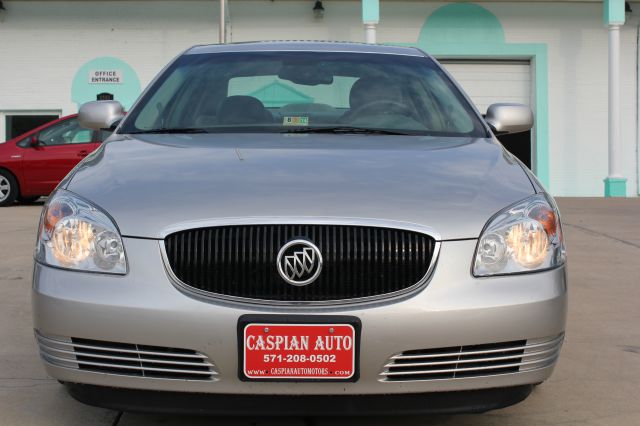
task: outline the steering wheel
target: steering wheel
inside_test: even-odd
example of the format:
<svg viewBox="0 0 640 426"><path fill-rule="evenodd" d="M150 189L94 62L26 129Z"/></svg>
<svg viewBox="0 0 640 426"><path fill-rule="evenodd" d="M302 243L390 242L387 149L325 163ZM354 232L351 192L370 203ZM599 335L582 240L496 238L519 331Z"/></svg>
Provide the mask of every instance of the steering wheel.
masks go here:
<svg viewBox="0 0 640 426"><path fill-rule="evenodd" d="M385 114L389 114L393 110L403 115L414 118L414 111L405 105L395 101L387 100L377 100L375 101L369 102L354 109L347 112L341 121L354 121L366 112L371 112L370 110L378 109Z"/></svg>

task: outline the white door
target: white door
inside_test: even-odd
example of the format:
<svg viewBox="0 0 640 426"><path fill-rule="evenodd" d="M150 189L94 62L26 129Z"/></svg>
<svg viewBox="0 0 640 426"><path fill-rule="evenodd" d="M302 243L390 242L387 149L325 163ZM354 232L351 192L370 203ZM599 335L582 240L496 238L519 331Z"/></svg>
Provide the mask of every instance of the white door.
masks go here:
<svg viewBox="0 0 640 426"><path fill-rule="evenodd" d="M529 61L486 61L464 60L440 60L441 64L449 71L470 97L482 114L486 113L487 107L493 103L506 102L531 105L531 69Z"/></svg>

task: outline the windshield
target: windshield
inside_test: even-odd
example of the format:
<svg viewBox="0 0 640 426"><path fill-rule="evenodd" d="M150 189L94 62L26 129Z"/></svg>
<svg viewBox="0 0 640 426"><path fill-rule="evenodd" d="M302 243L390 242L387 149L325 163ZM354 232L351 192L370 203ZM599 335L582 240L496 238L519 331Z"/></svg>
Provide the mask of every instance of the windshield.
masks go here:
<svg viewBox="0 0 640 426"><path fill-rule="evenodd" d="M252 52L236 53L187 54L176 60L160 77L130 113L119 132L130 133L302 132L355 132L364 133L485 137L486 133L479 119L457 88L431 59L424 57L362 53L308 52Z"/></svg>

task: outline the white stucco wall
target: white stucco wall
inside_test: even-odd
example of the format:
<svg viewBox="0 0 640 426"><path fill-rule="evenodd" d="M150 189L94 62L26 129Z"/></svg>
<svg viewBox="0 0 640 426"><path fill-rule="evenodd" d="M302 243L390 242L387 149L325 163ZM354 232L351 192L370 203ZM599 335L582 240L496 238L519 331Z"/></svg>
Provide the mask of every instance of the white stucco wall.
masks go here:
<svg viewBox="0 0 640 426"><path fill-rule="evenodd" d="M555 196L603 196L603 180L607 175L607 130L608 110L607 31L602 22L602 3L525 3L477 2L497 16L503 25L507 43L546 43L548 48L550 189ZM640 13L639 4L621 31L621 77L623 162L622 169L627 179L627 193L632 196L638 193L637 166L638 161L636 127L636 92L637 76L636 67L637 31ZM378 36L381 41L391 40L405 42L415 41L425 17L446 3L411 3L396 8L394 3L383 3L381 23Z"/></svg>
<svg viewBox="0 0 640 426"><path fill-rule="evenodd" d="M487 6L503 21L508 42L534 42L548 44L550 154L551 188L555 195L589 196L603 196L603 178L607 176L608 110L608 46L607 31L602 22L602 5L597 3L560 4L556 3L542 6L534 4L519 5L505 4ZM636 86L637 82L636 60L638 17L640 7L636 7L635 16L631 16L621 32L621 137L623 142L622 157L622 168L624 175L628 178L627 187L628 194L637 194Z"/></svg>
<svg viewBox="0 0 640 426"><path fill-rule="evenodd" d="M134 67L144 87L169 60L185 48L194 44L217 42L218 26L217 1L17 1L5 0L6 14L0 25L0 112L11 110L59 110L64 114L76 112L76 105L71 99L71 85L75 72L87 61L100 56L115 56ZM603 25L601 3L504 3L477 2L497 16L505 29L506 41L510 43L546 43L548 50L549 84L550 189L556 195L603 196L603 179L607 174L607 32ZM311 1L230 0L231 40L288 39L364 40L359 1L323 1L326 11L324 20L313 20ZM623 172L628 179L628 195L637 194L636 79L637 17L631 17L622 31L622 114ZM445 3L423 2L382 1L378 42L415 42L427 17ZM640 4L635 14L640 16Z"/></svg>
<svg viewBox="0 0 640 426"><path fill-rule="evenodd" d="M213 2L193 1L168 2L164 1L113 2L4 1L7 11L4 21L0 23L0 110L13 109L62 109L64 114L76 112L77 108L71 99L71 84L77 70L86 62L96 57L113 56L125 61L135 68L144 87L172 57L189 46L198 43L208 43L217 41L217 10Z"/></svg>

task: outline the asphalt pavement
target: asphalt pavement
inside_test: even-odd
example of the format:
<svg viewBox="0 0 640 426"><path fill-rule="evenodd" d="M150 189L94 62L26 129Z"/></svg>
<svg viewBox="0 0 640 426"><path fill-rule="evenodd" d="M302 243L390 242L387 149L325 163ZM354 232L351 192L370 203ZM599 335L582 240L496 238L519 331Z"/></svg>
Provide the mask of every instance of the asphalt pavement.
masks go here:
<svg viewBox="0 0 640 426"><path fill-rule="evenodd" d="M13 206L0 209L0 425L222 425L347 425L351 426L366 425L475 425L640 425L640 199L602 199L572 198L559 200L568 250L570 301L566 339L558 365L551 379L536 388L530 397L518 405L480 415L336 418L223 418L145 415L114 412L84 405L70 398L59 383L46 375L38 356L33 336L30 299L32 260L37 222L43 204Z"/></svg>

